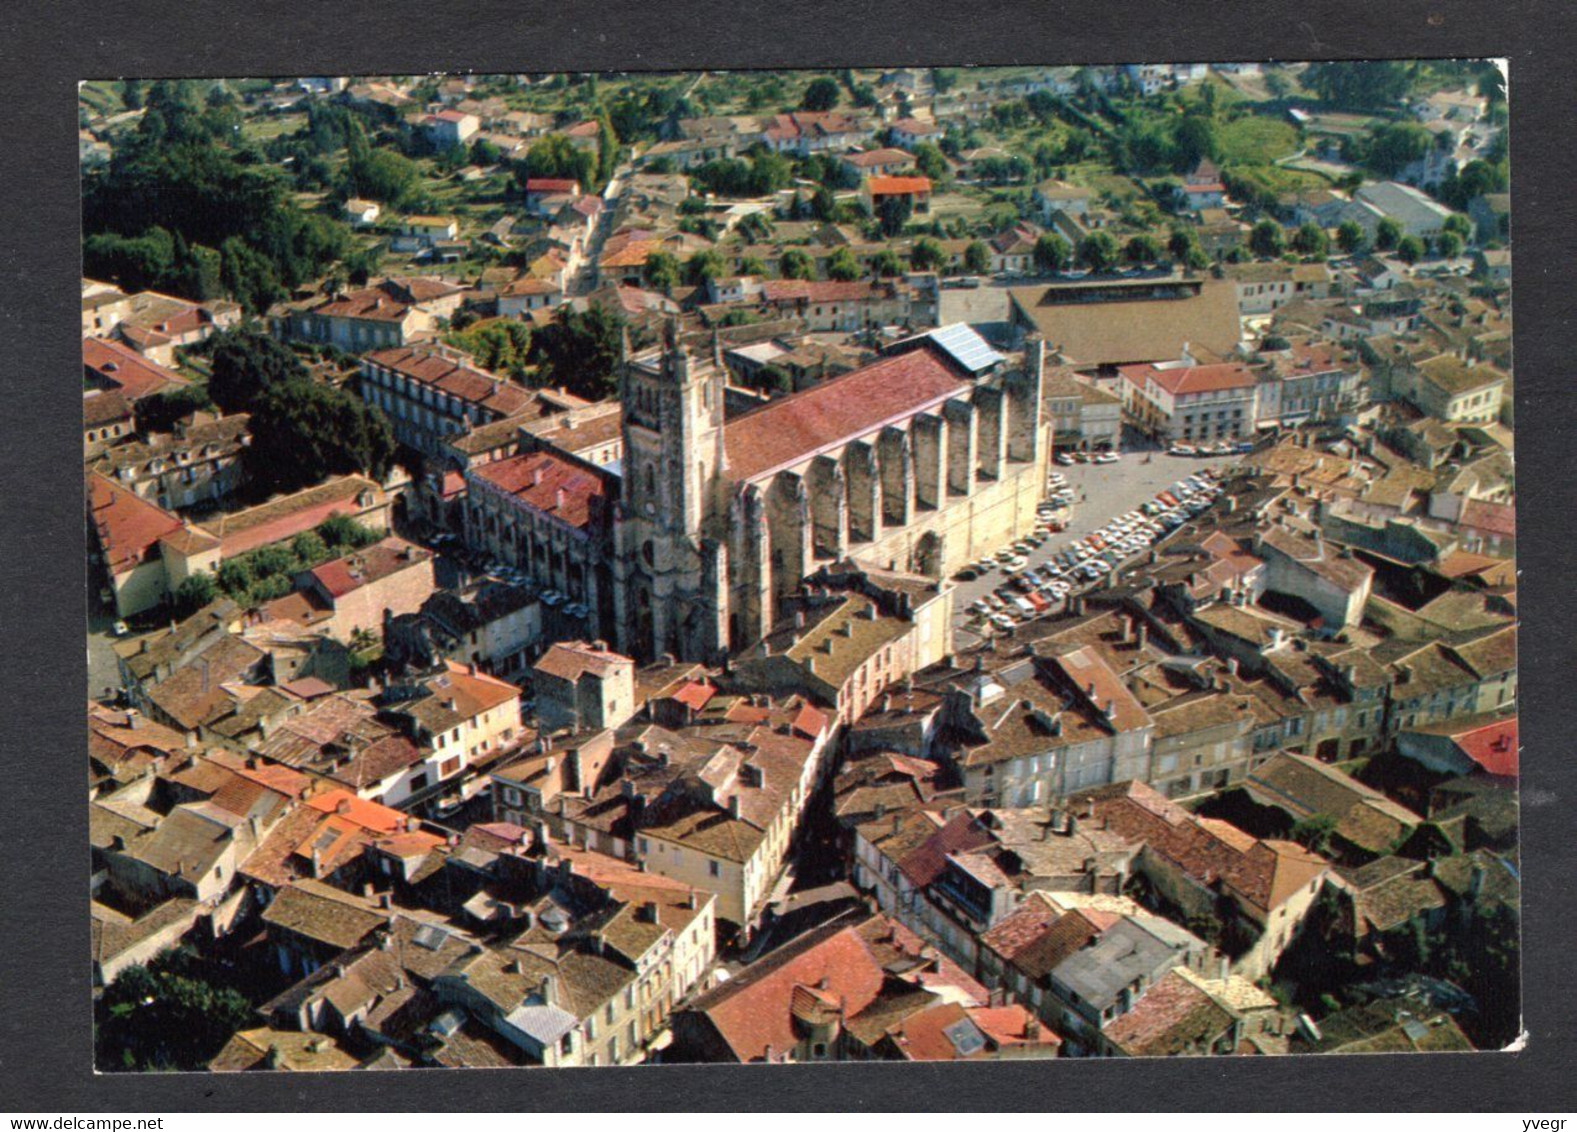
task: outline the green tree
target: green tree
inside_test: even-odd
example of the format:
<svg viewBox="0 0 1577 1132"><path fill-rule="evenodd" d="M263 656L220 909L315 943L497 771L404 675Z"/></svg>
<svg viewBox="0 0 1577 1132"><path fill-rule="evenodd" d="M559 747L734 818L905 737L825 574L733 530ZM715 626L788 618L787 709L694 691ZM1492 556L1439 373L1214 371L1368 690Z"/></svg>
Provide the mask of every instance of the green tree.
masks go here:
<svg viewBox="0 0 1577 1132"><path fill-rule="evenodd" d="M314 484L325 475L364 474L380 480L388 474L396 450L388 419L348 390L299 379L269 386L252 404L250 429L253 438L242 454L249 481L268 492L297 490Z"/></svg>
<svg viewBox="0 0 1577 1132"><path fill-rule="evenodd" d="M1306 222L1300 226L1294 234L1292 241L1292 248L1301 255L1313 257L1322 257L1326 255L1328 247L1328 239L1323 229L1311 222Z"/></svg>
<svg viewBox="0 0 1577 1132"><path fill-rule="evenodd" d="M181 582L174 595L175 616L181 620L212 603L218 593L218 589L214 576L205 572L198 572L190 575Z"/></svg>
<svg viewBox="0 0 1577 1132"><path fill-rule="evenodd" d="M1260 258L1272 258L1279 257L1285 249L1285 242L1282 227L1274 221L1266 219L1258 222L1251 231L1249 245L1252 252Z"/></svg>
<svg viewBox="0 0 1577 1132"><path fill-rule="evenodd" d="M825 185L817 187L811 198L810 206L813 216L818 220L831 223L836 217L837 207L835 197Z"/></svg>
<svg viewBox="0 0 1577 1132"><path fill-rule="evenodd" d="M619 152L618 138L605 112L598 120L598 136L597 173L596 185L600 187L607 184L612 177L617 167Z"/></svg>
<svg viewBox="0 0 1577 1132"><path fill-rule="evenodd" d="M1316 813L1294 823L1291 832L1291 839L1314 853L1324 855L1329 852L1331 840L1336 831L1337 819L1330 814Z"/></svg>
<svg viewBox="0 0 1577 1132"><path fill-rule="evenodd" d="M766 264L757 256L745 256L740 261L739 274L746 276L765 276L767 272Z"/></svg>
<svg viewBox="0 0 1577 1132"><path fill-rule="evenodd" d="M874 258L873 267L875 275L881 278L891 278L899 276L905 272L902 260L896 252L890 248L882 251Z"/></svg>
<svg viewBox="0 0 1577 1132"><path fill-rule="evenodd" d="M226 289L248 314L256 316L264 313L275 303L286 297L286 291L270 258L238 237L230 237L221 245L221 279Z"/></svg>
<svg viewBox="0 0 1577 1132"><path fill-rule="evenodd" d="M837 104L840 96L840 89L838 83L830 77L823 76L815 79L807 85L801 103L801 109L815 112L832 110Z"/></svg>
<svg viewBox="0 0 1577 1132"><path fill-rule="evenodd" d="M1044 274L1056 273L1065 269L1071 261L1072 249L1063 237L1055 233L1044 233L1037 238L1034 248L1034 262L1038 271Z"/></svg>
<svg viewBox="0 0 1577 1132"><path fill-rule="evenodd" d="M226 413L248 412L264 393L274 386L308 379L307 370L290 348L268 335L252 329L240 328L218 333L211 338L209 396Z"/></svg>
<svg viewBox="0 0 1577 1132"><path fill-rule="evenodd" d="M1437 252L1441 257L1449 259L1459 256L1463 248L1463 242L1461 236L1455 232L1445 229L1436 239L1435 244Z"/></svg>
<svg viewBox="0 0 1577 1132"><path fill-rule="evenodd" d="M330 557L329 549L322 536L315 531L306 531L296 536L291 542L291 550L299 567L310 568L324 561Z"/></svg>
<svg viewBox="0 0 1577 1132"><path fill-rule="evenodd" d="M580 313L564 305L553 322L537 331L532 339L530 359L538 368L539 379L544 385L564 387L570 392L590 400L601 400L616 393L623 321L616 311L597 304Z"/></svg>
<svg viewBox="0 0 1577 1132"><path fill-rule="evenodd" d="M787 370L777 365L767 364L758 373L758 387L777 395L781 395L793 392L794 388L793 377Z"/></svg>
<svg viewBox="0 0 1577 1132"><path fill-rule="evenodd" d="M342 553L347 550L357 549L376 540L377 536L347 515L335 515L323 521L314 531L331 553Z"/></svg>
<svg viewBox="0 0 1577 1132"><path fill-rule="evenodd" d="M1209 118L1191 114L1182 118L1176 125L1173 135L1174 158L1172 167L1179 172L1191 171L1204 159L1217 157L1218 146L1214 124Z"/></svg>
<svg viewBox="0 0 1577 1132"><path fill-rule="evenodd" d="M940 183L946 175L949 168L946 157L936 145L926 142L916 146L913 152L916 169L920 174L929 178L935 183Z"/></svg>
<svg viewBox="0 0 1577 1132"><path fill-rule="evenodd" d="M1417 263L1423 256L1425 252L1423 241L1415 236L1406 236L1397 243L1396 250L1397 258L1409 265Z"/></svg>
<svg viewBox="0 0 1577 1132"><path fill-rule="evenodd" d="M848 247L840 247L834 251L827 261L827 274L829 279L846 282L855 281L861 277L861 268L858 260Z"/></svg>
<svg viewBox="0 0 1577 1132"><path fill-rule="evenodd" d="M1078 261L1093 272L1099 273L1109 271L1117 264L1119 252L1115 239L1111 234L1103 230L1097 230L1086 235L1080 242L1078 248Z"/></svg>
<svg viewBox="0 0 1577 1132"><path fill-rule="evenodd" d="M1342 251L1350 255L1357 254L1364 250L1367 242L1367 237L1361 225L1352 220L1346 220L1337 229L1337 242Z"/></svg>
<svg viewBox="0 0 1577 1132"><path fill-rule="evenodd" d="M1430 133L1418 124L1410 122L1396 122L1377 127L1372 131L1364 148L1364 165L1377 175L1383 177L1394 177L1409 165L1425 157L1434 143Z"/></svg>
<svg viewBox="0 0 1577 1132"><path fill-rule="evenodd" d="M674 288L679 284L681 275L679 262L671 253L659 251L649 254L644 269L648 285L666 294L671 294Z"/></svg>
<svg viewBox="0 0 1577 1132"><path fill-rule="evenodd" d="M890 239L901 235L912 216L913 210L913 199L906 194L898 194L884 197L878 207L878 217L881 234Z"/></svg>
<svg viewBox="0 0 1577 1132"><path fill-rule="evenodd" d="M706 249L692 255L684 264L685 281L693 285L703 285L709 280L720 278L725 272L726 266L720 253L713 249Z"/></svg>
<svg viewBox="0 0 1577 1132"><path fill-rule="evenodd" d="M110 232L97 233L86 238L83 247L84 271L92 277L115 283L130 292L163 287L172 278L175 267L175 245L171 232L154 225L133 238Z"/></svg>
<svg viewBox="0 0 1577 1132"><path fill-rule="evenodd" d="M1140 234L1132 237L1125 246L1124 255L1128 262L1136 265L1157 263L1162 257L1162 250L1155 238L1148 234Z"/></svg>
<svg viewBox="0 0 1577 1132"><path fill-rule="evenodd" d="M523 188L527 180L537 178L558 178L573 179L585 190L597 184L597 154L576 147L568 138L561 134L552 134L539 139L528 150L525 158L515 165L515 178Z"/></svg>
<svg viewBox="0 0 1577 1132"><path fill-rule="evenodd" d="M815 266L810 256L800 248L788 248L783 251L779 261L779 270L782 278L788 279L815 280Z"/></svg>
<svg viewBox="0 0 1577 1132"><path fill-rule="evenodd" d="M138 429L144 433L167 433L173 430L175 424L195 412L214 409L214 405L207 392L201 385L182 385L139 400L136 407Z"/></svg>
<svg viewBox="0 0 1577 1132"><path fill-rule="evenodd" d="M1393 219L1386 217L1378 221L1375 239L1375 247L1380 250L1391 250L1397 247L1402 234L1400 225Z"/></svg>
<svg viewBox="0 0 1577 1132"><path fill-rule="evenodd" d="M1318 62L1309 66L1301 77L1301 85L1317 94L1323 101L1342 108L1355 109L1390 110L1406 93L1409 87L1408 64L1390 61Z"/></svg>
<svg viewBox="0 0 1577 1132"><path fill-rule="evenodd" d="M946 256L939 243L932 239L923 237L915 242L911 252L911 264L916 271L929 272L940 271L946 263Z"/></svg>
<svg viewBox="0 0 1577 1132"><path fill-rule="evenodd" d="M234 1033L255 1021L254 1007L237 990L214 981L188 949L164 952L147 966L134 965L123 969L95 1003L95 1065L103 1071L203 1070Z"/></svg>
<svg viewBox="0 0 1577 1132"><path fill-rule="evenodd" d="M972 274L983 274L989 272L991 267L991 252L989 247L984 241L974 240L966 246L964 254L964 266L966 271Z"/></svg>

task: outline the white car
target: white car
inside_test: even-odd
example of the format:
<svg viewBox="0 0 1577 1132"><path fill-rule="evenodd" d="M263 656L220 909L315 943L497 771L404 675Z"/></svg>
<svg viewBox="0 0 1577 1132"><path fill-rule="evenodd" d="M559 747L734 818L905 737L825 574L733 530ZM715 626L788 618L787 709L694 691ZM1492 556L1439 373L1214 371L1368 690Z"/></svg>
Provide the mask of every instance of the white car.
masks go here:
<svg viewBox="0 0 1577 1132"><path fill-rule="evenodd" d="M1003 573L1016 573L1022 570L1028 564L1027 559L1021 555L1012 558L1003 564Z"/></svg>
<svg viewBox="0 0 1577 1132"><path fill-rule="evenodd" d="M1111 452L1104 452L1095 456L1093 462L1097 464L1110 464L1120 462L1120 457L1117 453Z"/></svg>

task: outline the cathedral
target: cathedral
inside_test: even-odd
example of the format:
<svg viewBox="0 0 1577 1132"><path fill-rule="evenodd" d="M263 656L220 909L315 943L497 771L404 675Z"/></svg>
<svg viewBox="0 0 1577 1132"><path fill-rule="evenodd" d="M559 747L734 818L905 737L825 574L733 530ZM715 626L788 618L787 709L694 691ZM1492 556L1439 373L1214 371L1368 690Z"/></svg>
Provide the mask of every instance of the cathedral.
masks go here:
<svg viewBox="0 0 1577 1132"><path fill-rule="evenodd" d="M883 568L943 577L1031 532L1046 479L1051 439L1042 406L1043 345L1032 338L1021 370L977 377L948 351L922 336L863 367L725 419L726 371L719 347L692 353L671 324L659 348L621 360L623 453L618 502L610 525L614 616L610 636L618 649L644 658L664 654L707 662L752 645L771 630L784 598L822 564L849 557Z"/></svg>

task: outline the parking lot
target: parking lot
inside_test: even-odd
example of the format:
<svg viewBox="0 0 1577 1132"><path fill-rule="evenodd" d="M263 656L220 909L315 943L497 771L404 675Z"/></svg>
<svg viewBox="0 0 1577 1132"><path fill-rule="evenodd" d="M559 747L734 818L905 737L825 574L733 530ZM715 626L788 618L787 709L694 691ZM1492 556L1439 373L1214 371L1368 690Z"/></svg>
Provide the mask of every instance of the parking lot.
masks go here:
<svg viewBox="0 0 1577 1132"><path fill-rule="evenodd" d="M1052 464L1052 470L1063 475L1076 498L1066 530L1053 534L1026 555L1029 570L1044 564L1064 549L1106 525L1113 517L1138 509L1157 494L1178 481L1208 468L1220 469L1230 464L1234 457L1171 457L1153 446L1128 443L1119 463L1101 465L1078 463L1068 466ZM980 635L968 625L972 617L969 606L987 593L994 592L1009 580L998 567L971 581L957 581L953 599L959 646L965 647L976 642Z"/></svg>

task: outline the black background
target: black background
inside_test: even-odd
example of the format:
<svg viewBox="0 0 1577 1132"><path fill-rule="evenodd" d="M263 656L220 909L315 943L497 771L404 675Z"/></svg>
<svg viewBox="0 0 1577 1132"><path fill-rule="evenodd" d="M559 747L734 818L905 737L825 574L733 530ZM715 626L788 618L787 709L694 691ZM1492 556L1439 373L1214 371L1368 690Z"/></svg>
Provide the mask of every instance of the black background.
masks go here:
<svg viewBox="0 0 1577 1132"><path fill-rule="evenodd" d="M1573 496L1567 456L1572 383L1573 9L1567 2L1402 0L1038 3L722 2L474 3L253 2L13 4L0 13L0 221L6 232L0 260L0 517L0 704L0 1112L165 1112L200 1110L799 1109L1260 1110L1570 1110L1574 1108L1571 979L1573 827L1562 807L1573 785L1569 546ZM299 1074L96 1076L92 1073L83 759L85 686L82 480L79 475L78 324L79 244L75 84L82 78L785 67L1293 60L1370 57L1507 57L1510 61L1520 523L1523 783L1525 1050L1520 1053L1033 1063L960 1066L853 1065Z"/></svg>

